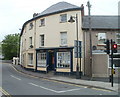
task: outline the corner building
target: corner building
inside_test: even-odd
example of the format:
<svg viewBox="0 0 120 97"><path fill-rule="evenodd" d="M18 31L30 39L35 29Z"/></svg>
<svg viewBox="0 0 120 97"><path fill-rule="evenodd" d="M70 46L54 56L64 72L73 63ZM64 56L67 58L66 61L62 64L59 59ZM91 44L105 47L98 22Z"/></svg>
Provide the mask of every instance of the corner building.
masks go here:
<svg viewBox="0 0 120 97"><path fill-rule="evenodd" d="M29 20L24 23L22 29L21 33L20 54L20 63L23 67L39 71L43 71L47 73L50 71L60 72L65 73L72 73L76 72L76 68L77 60L75 57L74 52L75 54L74 47L74 41L77 40L77 36L76 31L77 31L76 27L76 19L74 19L75 21L74 23L69 23L68 21L72 15L73 16L76 17L76 13L78 17L78 40L82 42L80 43L83 43L83 39L82 22L82 17L84 13L84 9L82 6L80 7L71 4L66 2L60 2L58 3L53 5L48 8L44 11L39 14L34 14L32 19ZM81 62L81 71L83 71L83 58L78 58L79 66Z"/></svg>

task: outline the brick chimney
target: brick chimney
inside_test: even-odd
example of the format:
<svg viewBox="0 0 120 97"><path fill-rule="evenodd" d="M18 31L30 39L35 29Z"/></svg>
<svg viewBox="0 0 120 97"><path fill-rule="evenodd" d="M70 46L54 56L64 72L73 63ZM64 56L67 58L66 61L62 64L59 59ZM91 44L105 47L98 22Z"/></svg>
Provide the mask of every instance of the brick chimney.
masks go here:
<svg viewBox="0 0 120 97"><path fill-rule="evenodd" d="M82 3L81 8L82 8L81 13L82 18L84 15L84 5Z"/></svg>
<svg viewBox="0 0 120 97"><path fill-rule="evenodd" d="M39 13L34 13L33 16L33 18L37 16L38 14Z"/></svg>

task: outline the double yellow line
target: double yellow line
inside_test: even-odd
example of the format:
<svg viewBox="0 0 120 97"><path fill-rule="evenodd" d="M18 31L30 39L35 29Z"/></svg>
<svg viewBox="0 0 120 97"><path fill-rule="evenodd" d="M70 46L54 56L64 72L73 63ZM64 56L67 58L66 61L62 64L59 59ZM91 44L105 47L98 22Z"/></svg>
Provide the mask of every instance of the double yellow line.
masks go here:
<svg viewBox="0 0 120 97"><path fill-rule="evenodd" d="M10 94L0 87L0 92L6 96L7 97L12 97Z"/></svg>

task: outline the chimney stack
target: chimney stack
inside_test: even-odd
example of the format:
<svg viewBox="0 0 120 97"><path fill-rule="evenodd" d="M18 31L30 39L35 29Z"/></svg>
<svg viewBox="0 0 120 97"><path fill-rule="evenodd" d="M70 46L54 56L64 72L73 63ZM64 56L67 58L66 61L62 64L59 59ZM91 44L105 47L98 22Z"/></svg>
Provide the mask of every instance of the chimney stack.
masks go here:
<svg viewBox="0 0 120 97"><path fill-rule="evenodd" d="M84 5L82 3L81 8L82 8L81 13L82 18L84 15Z"/></svg>
<svg viewBox="0 0 120 97"><path fill-rule="evenodd" d="M37 16L38 14L39 13L34 13L33 16L33 18Z"/></svg>

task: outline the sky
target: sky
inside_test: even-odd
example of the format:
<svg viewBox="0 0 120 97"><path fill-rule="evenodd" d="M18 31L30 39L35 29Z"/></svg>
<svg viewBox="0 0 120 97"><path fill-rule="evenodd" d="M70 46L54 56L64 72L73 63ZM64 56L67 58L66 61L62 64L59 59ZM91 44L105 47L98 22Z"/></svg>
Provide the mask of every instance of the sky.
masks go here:
<svg viewBox="0 0 120 97"><path fill-rule="evenodd" d="M40 13L50 6L59 2L63 1L79 6L81 6L81 4L84 4L85 11L85 15L88 15L88 9L86 5L88 0L1 0L0 3L0 41L2 41L3 40L5 35L17 33L20 33L20 29L22 29L22 25L28 20L32 18L34 12L35 13ZM89 0L92 6L91 9L91 15L118 15L118 3L120 0Z"/></svg>

